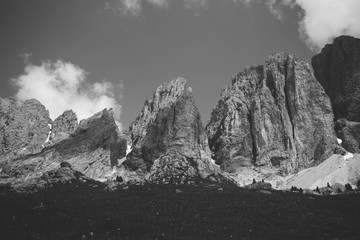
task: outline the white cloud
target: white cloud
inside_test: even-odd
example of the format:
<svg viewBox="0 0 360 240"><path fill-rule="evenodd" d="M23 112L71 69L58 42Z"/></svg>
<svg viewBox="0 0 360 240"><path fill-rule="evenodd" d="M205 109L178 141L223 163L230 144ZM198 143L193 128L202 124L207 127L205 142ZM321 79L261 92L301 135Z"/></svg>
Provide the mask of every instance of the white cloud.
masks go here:
<svg viewBox="0 0 360 240"><path fill-rule="evenodd" d="M119 3L118 7L123 13L127 15L136 16L140 15L140 14L142 10L142 6L143 2L146 2L156 7L163 8L167 8L170 3L171 0L121 0L117 3ZM108 1L105 6L105 9L109 9L110 4Z"/></svg>
<svg viewBox="0 0 360 240"><path fill-rule="evenodd" d="M16 96L20 99L25 100L30 98L34 98L38 100L49 110L50 116L53 119L60 115L66 110L71 109L76 112L79 120L87 118L100 111L106 108L114 108L115 119L120 129L121 128L120 119L121 107L117 102L117 94L122 95L115 90L123 85L115 86L110 82L97 82L92 84L87 81L86 77L87 73L79 67L69 62L64 62L59 60L55 62L45 61L39 66L34 65L29 63L25 66L25 70L24 74L11 80L18 89Z"/></svg>
<svg viewBox="0 0 360 240"><path fill-rule="evenodd" d="M187 8L194 9L192 8L202 7L206 6L207 0L184 0L185 2L185 7Z"/></svg>
<svg viewBox="0 0 360 240"><path fill-rule="evenodd" d="M173 0L109 0L112 2L106 2L104 8L106 10L111 9L115 7L117 8L123 13L127 15L134 16L138 16L141 14L142 10L142 5L145 3L149 4L155 7L162 8L168 8ZM207 0L181 0L186 8L194 9L199 7L203 7L207 4Z"/></svg>
<svg viewBox="0 0 360 240"><path fill-rule="evenodd" d="M141 0L121 0L119 9L125 14L133 15L136 16L140 14L141 10Z"/></svg>
<svg viewBox="0 0 360 240"><path fill-rule="evenodd" d="M299 16L299 36L307 45L312 50L316 52L320 50L326 43L330 43L336 37L343 35L351 35L356 37L360 37L360 0L233 0L233 2L242 2L249 6L254 3L262 4L266 5L271 13L278 19L282 21L286 21L286 12L290 9L300 11ZM134 16L140 15L142 10L142 6L145 2L159 8L168 8L172 0L109 0L120 3L119 8L123 13ZM185 7L196 11L201 7L206 7L208 0L181 0ZM108 10L110 5L107 1L105 8Z"/></svg>
<svg viewBox="0 0 360 240"><path fill-rule="evenodd" d="M312 50L317 51L327 43L331 42L336 37L342 35L351 35L356 37L360 37L360 0L354 0L297 0L296 2L304 11L304 15L299 24L300 26L299 30L301 38L303 39Z"/></svg>
<svg viewBox="0 0 360 240"><path fill-rule="evenodd" d="M299 25L299 34L301 39L306 42L307 46L313 51L318 52L326 43L330 43L335 38L341 35L351 35L356 37L360 37L360 0L267 0L263 1L257 0L234 0L234 2L243 2L248 5L252 3L263 3L268 6L270 12L280 20L284 20L284 13L285 7L292 9L296 6L302 9L302 14L300 14Z"/></svg>
<svg viewBox="0 0 360 240"><path fill-rule="evenodd" d="M168 7L168 4L169 6L171 0L145 0L149 3L155 6L160 7L164 7L162 8Z"/></svg>

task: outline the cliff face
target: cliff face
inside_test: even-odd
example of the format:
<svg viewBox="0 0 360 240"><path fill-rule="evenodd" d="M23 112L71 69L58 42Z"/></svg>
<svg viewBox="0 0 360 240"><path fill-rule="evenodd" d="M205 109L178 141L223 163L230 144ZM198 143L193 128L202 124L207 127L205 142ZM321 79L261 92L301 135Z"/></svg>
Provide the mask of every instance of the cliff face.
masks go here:
<svg viewBox="0 0 360 240"><path fill-rule="evenodd" d="M360 123L360 40L349 36L342 36L335 39L333 43L325 46L320 53L312 58L312 63L315 75L317 79L322 85L329 96L331 101L336 123L336 131L338 136L342 141L342 146L347 150L351 152L360 152L359 146L360 142L359 121Z"/></svg>
<svg viewBox="0 0 360 240"><path fill-rule="evenodd" d="M341 36L334 40L333 44L327 44L321 51L321 53L311 58L315 76L324 88L332 103L335 120L342 118L344 118L350 121L360 122L360 40L349 36Z"/></svg>
<svg viewBox="0 0 360 240"><path fill-rule="evenodd" d="M145 102L145 105L140 114L132 124L130 128L130 132L132 143L132 151L128 154L124 165L132 171L139 170L145 173L149 173L149 180L154 182L163 181L167 182L178 181L182 183L188 179L199 176L205 178L211 175L217 176L219 173L217 166L213 164L211 159L207 141L207 137L203 128L198 110L195 106L191 88L186 86L186 79L179 78L158 87L152 99Z"/></svg>
<svg viewBox="0 0 360 240"><path fill-rule="evenodd" d="M43 149L43 145L47 139L50 128L51 119L49 117L49 113L39 101L33 99L22 101L11 98L5 99L0 98L0 155L2 159L11 159L28 154L33 154L39 152Z"/></svg>
<svg viewBox="0 0 360 240"><path fill-rule="evenodd" d="M335 129L338 136L338 138L342 140L341 146L351 153L359 153L360 151L360 144L359 146L360 140L360 122L354 122L348 121L345 119L340 119L336 121L335 125Z"/></svg>
<svg viewBox="0 0 360 240"><path fill-rule="evenodd" d="M2 174L8 175L8 181L23 183L41 177L44 173L58 168L60 163L65 161L71 164L74 170L81 172L88 177L96 179L104 177L114 166L118 164L118 160L122 158L126 155L126 141L125 137L121 135L115 123L112 110L104 110L85 120L82 120L78 126L75 113L71 111L67 111L59 117L53 122L49 119L46 119L46 133L40 142L42 147L37 151L26 154L16 155L12 158L5 158L1 155L0 167ZM2 112L3 117L9 118L8 112ZM41 113L34 110L35 115Z"/></svg>
<svg viewBox="0 0 360 240"><path fill-rule="evenodd" d="M209 138L209 143L213 158L219 164L227 171L234 171L237 167L248 166L257 166L268 165L283 169L288 172L304 168L310 165L319 163L331 154L335 146L335 135L333 129L333 116L329 99L321 86L316 80L308 64L292 55L282 53L270 55L264 66L256 66L248 68L236 75L232 80L231 85L222 90L220 99L212 112L210 120L206 128Z"/></svg>

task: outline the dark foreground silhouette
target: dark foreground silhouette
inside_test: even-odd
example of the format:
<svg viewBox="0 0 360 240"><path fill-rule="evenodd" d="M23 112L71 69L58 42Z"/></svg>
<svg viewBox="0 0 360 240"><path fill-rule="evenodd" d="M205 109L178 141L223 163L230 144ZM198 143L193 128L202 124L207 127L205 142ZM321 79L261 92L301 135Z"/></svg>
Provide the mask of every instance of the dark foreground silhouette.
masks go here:
<svg viewBox="0 0 360 240"><path fill-rule="evenodd" d="M0 239L157 239L360 239L360 194L353 194L330 196L320 196L278 191L260 191L238 188L231 185L222 185L202 184L178 186L174 185L155 185L133 186L117 189L112 191L106 190L105 185L93 182L81 183L75 183L57 184L33 193L22 194L11 192L0 194Z"/></svg>

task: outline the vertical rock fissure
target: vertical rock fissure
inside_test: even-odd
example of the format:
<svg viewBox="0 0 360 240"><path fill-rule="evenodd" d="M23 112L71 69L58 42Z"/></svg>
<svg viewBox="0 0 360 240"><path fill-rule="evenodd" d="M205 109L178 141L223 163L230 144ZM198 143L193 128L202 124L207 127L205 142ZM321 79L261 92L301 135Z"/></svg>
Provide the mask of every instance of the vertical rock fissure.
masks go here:
<svg viewBox="0 0 360 240"><path fill-rule="evenodd" d="M254 166L256 162L257 153L256 142L254 125L253 120L253 114L251 110L249 108L247 116L250 128L250 134L252 141L252 149L253 161Z"/></svg>
<svg viewBox="0 0 360 240"><path fill-rule="evenodd" d="M292 112L291 114L290 102L291 100L289 94L288 78L288 68L289 58L287 58L285 62L284 68L285 70L284 78L285 78L284 90L285 96L285 104L290 121L292 129L292 133L293 141L295 141L295 131L294 126ZM290 142L291 144L291 141Z"/></svg>

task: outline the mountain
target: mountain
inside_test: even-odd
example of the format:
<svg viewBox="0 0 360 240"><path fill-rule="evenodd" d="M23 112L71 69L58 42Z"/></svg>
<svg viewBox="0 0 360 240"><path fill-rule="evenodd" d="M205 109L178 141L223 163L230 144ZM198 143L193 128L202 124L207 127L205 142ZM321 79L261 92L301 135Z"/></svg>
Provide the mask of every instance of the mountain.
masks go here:
<svg viewBox="0 0 360 240"><path fill-rule="evenodd" d="M314 69L314 73L317 79L321 84L330 98L336 123L335 127L338 137L342 140L342 144L345 149L351 152L359 152L360 138L359 124L360 120L360 39L348 36L343 36L336 38L332 44L328 44L322 49L320 53L312 58L312 64Z"/></svg>
<svg viewBox="0 0 360 240"><path fill-rule="evenodd" d="M81 121L78 125L76 114L71 111L67 111L52 122L49 117L49 113L41 103L36 100L21 101L14 99L1 99L1 126L0 128L2 139L0 146L2 150L0 157L0 166L1 178L6 182L10 182L14 184L27 184L41 177L47 172L57 170L63 162L70 165L74 171L79 171L87 177L95 179L101 179L118 164L118 160L124 157L126 153L126 139L119 131L113 117L113 111L105 109L91 117Z"/></svg>
<svg viewBox="0 0 360 240"><path fill-rule="evenodd" d="M263 65L248 67L233 77L230 85L223 89L218 102L212 112L210 120L206 127L209 139L209 145L216 163L221 165L222 169L232 172L241 167L266 166L273 167L286 174L318 164L331 155L336 147L336 137L333 128L333 115L329 98L319 83L315 78L308 63L289 54L280 53L271 55Z"/></svg>
<svg viewBox="0 0 360 240"><path fill-rule="evenodd" d="M50 127L51 120L49 116L49 113L43 105L36 99L32 99L24 101L20 101L13 98L6 99L0 98L0 153L1 159L6 159L10 160L24 155L37 153L41 151L46 140L47 140Z"/></svg>
<svg viewBox="0 0 360 240"><path fill-rule="evenodd" d="M318 81L320 82L331 101L335 120L342 118L346 119L350 121L360 122L360 39L348 36L342 36L337 38L336 38L332 44L328 44L323 48L319 54L315 55L312 59L312 65L314 70L314 74Z"/></svg>
<svg viewBox="0 0 360 240"><path fill-rule="evenodd" d="M156 89L155 93L151 99L146 101L144 107L139 115L129 128L129 132L131 140L131 152L127 155L126 160L123 164L129 171L135 171L151 182L164 182L183 183L196 178L210 178L217 181L229 179L212 161L205 131L203 127L198 109L195 105L191 87L186 86L186 80L182 78L177 78L168 83L164 83Z"/></svg>
<svg viewBox="0 0 360 240"><path fill-rule="evenodd" d="M312 59L315 74L307 62L287 53L270 54L264 65L248 67L234 76L230 85L224 88L205 128L202 124L200 115L194 101L192 90L183 78L177 78L158 87L152 97L146 101L140 113L126 132L120 132L115 122L112 110L105 109L88 118L79 122L74 111L68 110L54 120L50 120L49 113L41 103L34 99L23 101L14 98L0 99L0 184L9 183L15 186L32 185L45 185L41 181L75 180L122 181L128 184L137 183L191 184L205 179L215 183L230 182L245 186L254 180L264 180L279 188L288 188L292 185L299 187L313 187L317 184L321 187L327 182L344 184L348 181L354 186L359 176L358 156L346 152L360 152L360 120L358 108L360 85L360 40L344 36L336 39Z"/></svg>

